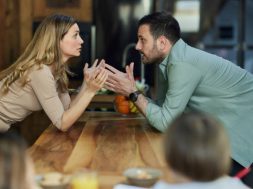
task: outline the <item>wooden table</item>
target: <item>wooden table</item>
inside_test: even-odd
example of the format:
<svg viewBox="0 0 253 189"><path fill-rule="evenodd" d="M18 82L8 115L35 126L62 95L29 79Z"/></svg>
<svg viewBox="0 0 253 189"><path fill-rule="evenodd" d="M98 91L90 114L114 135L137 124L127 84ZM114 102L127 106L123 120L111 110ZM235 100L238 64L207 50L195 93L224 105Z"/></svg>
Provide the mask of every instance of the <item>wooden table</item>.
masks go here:
<svg viewBox="0 0 253 189"><path fill-rule="evenodd" d="M132 167L152 167L157 168L163 171L163 177L167 180L166 164L163 157L162 148L162 134L150 127L145 118L140 115L131 115L125 116L115 113L89 112L85 112L83 116L75 124L69 131L65 133L58 131L55 127L51 126L45 130L32 147L30 147L29 152L35 163L35 169L37 174L55 171L66 173L72 173L81 168L86 168L98 171L100 187L102 189L112 188L115 183L125 182L125 178L122 174L125 169Z"/></svg>

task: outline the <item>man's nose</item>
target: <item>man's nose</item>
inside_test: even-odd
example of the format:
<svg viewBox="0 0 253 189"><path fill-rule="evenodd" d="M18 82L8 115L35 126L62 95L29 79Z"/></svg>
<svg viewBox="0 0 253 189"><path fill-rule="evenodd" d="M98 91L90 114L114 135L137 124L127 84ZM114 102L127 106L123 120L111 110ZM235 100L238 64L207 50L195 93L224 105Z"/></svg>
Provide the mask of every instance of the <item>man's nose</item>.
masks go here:
<svg viewBox="0 0 253 189"><path fill-rule="evenodd" d="M138 41L135 47L136 50L139 51L141 49L140 46L139 42Z"/></svg>

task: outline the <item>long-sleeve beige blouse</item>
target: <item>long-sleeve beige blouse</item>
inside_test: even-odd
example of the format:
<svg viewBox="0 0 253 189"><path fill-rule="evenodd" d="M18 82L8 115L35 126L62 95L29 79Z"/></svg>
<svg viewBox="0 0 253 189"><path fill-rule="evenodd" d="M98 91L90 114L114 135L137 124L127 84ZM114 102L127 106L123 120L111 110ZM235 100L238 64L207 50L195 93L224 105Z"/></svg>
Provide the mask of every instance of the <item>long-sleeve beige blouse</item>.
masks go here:
<svg viewBox="0 0 253 189"><path fill-rule="evenodd" d="M68 93L61 93L57 88L57 84L51 71L49 67L44 64L41 69L33 68L28 77L28 82L23 88L18 80L11 85L7 94L3 95L0 94L0 131L5 131L9 129L11 124L22 120L34 111L37 111L43 109L48 116L52 122L56 127L60 128L61 124L62 116L65 110L69 108L70 102L70 97ZM2 81L0 81L0 87L2 87Z"/></svg>

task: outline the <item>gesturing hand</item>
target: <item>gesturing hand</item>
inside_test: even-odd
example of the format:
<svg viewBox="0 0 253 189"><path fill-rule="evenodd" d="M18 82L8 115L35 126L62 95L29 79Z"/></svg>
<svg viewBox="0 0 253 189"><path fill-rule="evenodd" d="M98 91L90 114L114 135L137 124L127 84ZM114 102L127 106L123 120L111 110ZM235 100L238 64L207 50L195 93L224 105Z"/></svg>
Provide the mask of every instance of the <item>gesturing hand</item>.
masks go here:
<svg viewBox="0 0 253 189"><path fill-rule="evenodd" d="M126 73L122 72L107 64L105 64L105 69L106 67L109 71L109 73L107 81L105 83L105 88L107 89L123 95L125 96L129 96L129 94L137 90L135 84L134 76L133 75L134 64L133 62L129 65L131 66L126 66Z"/></svg>
<svg viewBox="0 0 253 189"><path fill-rule="evenodd" d="M90 69L89 67L88 69L88 65L86 62L84 69L84 78L86 85L86 87L94 92L95 92L102 88L104 84L108 77L108 71L103 67L105 67L105 63L103 59L97 67L98 60L96 60Z"/></svg>
<svg viewBox="0 0 253 189"><path fill-rule="evenodd" d="M88 64L86 63L84 68L83 71L84 77L87 77L88 78L92 76L93 75L94 75L95 70L96 70L100 68L105 68L105 61L102 59L98 65L98 59L96 59L90 68L88 68Z"/></svg>

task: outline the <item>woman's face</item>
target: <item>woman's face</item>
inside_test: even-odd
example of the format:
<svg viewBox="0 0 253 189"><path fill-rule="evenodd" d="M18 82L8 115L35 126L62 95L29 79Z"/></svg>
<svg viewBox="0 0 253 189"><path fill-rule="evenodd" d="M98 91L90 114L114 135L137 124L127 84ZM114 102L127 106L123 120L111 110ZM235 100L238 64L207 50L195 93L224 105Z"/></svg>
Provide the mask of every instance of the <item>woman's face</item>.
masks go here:
<svg viewBox="0 0 253 189"><path fill-rule="evenodd" d="M78 25L76 23L70 27L69 31L68 31L60 42L60 46L62 53L63 57L63 61L65 62L70 58L75 56L79 56L81 51L81 46L83 42L83 41L79 34L80 32Z"/></svg>

